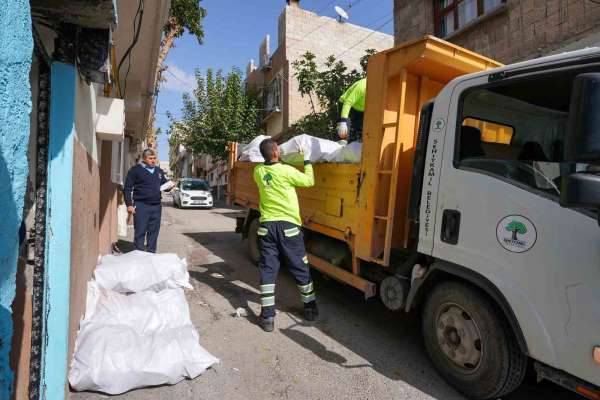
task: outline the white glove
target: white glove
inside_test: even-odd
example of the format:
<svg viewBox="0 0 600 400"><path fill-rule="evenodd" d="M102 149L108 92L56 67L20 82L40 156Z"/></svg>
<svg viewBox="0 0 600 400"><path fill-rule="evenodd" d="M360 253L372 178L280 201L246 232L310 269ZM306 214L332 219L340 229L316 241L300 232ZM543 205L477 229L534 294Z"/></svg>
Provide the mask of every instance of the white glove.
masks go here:
<svg viewBox="0 0 600 400"><path fill-rule="evenodd" d="M343 121L337 123L337 132L340 139L346 139L348 136L348 127L347 122Z"/></svg>
<svg viewBox="0 0 600 400"><path fill-rule="evenodd" d="M310 161L310 152L304 148L305 147L298 142L296 142L299 151L303 156L304 161Z"/></svg>

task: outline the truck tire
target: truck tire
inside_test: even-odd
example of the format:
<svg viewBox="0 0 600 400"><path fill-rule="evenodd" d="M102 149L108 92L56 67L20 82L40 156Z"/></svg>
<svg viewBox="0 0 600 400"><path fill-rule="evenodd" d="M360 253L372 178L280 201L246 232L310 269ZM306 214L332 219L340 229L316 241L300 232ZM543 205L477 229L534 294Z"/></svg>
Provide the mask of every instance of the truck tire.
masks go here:
<svg viewBox="0 0 600 400"><path fill-rule="evenodd" d="M255 265L258 265L260 258L260 251L258 241L258 229L260 225L259 219L255 217L252 221L249 226L248 231L246 242L248 253L251 260Z"/></svg>
<svg viewBox="0 0 600 400"><path fill-rule="evenodd" d="M435 367L446 380L470 399L495 399L516 389L522 382L526 373L527 358L520 350L511 330L500 313L486 295L475 288L459 282L445 282L434 288L427 300L423 310L422 327L426 349Z"/></svg>

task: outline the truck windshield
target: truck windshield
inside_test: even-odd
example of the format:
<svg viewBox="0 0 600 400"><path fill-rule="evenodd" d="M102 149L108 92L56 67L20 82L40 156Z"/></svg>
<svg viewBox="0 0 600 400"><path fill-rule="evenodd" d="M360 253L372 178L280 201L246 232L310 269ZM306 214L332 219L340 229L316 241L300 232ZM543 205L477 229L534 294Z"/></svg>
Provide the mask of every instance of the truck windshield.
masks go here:
<svg viewBox="0 0 600 400"><path fill-rule="evenodd" d="M201 181L200 180L196 181L183 181L182 184L182 189L185 190L196 190L209 191L210 189L205 181Z"/></svg>
<svg viewBox="0 0 600 400"><path fill-rule="evenodd" d="M524 188L556 199L560 196L562 176L580 170L594 171L594 166L565 162L563 157L565 136L570 102L572 83L575 76L585 71L579 70L511 82L489 85L469 90L461 99L462 113L459 140L456 157L460 167L492 174Z"/></svg>

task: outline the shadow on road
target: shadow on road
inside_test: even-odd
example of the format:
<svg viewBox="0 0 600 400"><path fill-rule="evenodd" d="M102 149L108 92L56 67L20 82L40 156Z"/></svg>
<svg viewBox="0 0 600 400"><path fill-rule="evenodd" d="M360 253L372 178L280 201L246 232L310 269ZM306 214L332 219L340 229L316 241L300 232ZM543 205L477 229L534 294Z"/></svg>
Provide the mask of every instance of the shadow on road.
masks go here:
<svg viewBox="0 0 600 400"><path fill-rule="evenodd" d="M331 338L368 362L363 365L347 365L348 360L340 354L333 352L320 342L296 328L304 323L301 317L301 306L293 279L284 267L277 283L277 311L287 313L297 322L290 327L278 330L286 337L315 354L322 360L348 368L371 368L390 379L406 382L435 398L446 400L464 398L440 379L433 380L428 377L436 374L424 351L418 316L394 313L386 309L378 299L364 300L362 293L355 289L332 280L313 270L312 273L321 313L319 320L312 325ZM225 262L204 265L199 264L192 258L190 265L202 272L190 271L192 278L207 284L229 301L233 310L242 307L249 311L248 321L258 324L258 316L251 312L247 301L258 302L258 271L245 255L245 247L238 234L231 232L196 232L184 234L200 244ZM528 381L516 392L502 400L527 400L536 398L570 400L582 399L575 394L549 382L538 384ZM252 291L239 285L237 280L257 290Z"/></svg>

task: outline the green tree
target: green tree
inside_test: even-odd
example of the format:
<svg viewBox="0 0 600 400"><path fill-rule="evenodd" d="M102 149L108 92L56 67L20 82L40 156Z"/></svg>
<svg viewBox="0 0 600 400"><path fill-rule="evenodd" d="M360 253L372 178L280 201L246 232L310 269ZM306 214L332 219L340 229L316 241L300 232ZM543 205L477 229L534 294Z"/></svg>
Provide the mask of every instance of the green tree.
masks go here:
<svg viewBox="0 0 600 400"><path fill-rule="evenodd" d="M311 105L311 113L298 120L294 126L294 132L308 133L314 136L335 140L337 139L336 126L341 110L339 98L352 83L366 76L366 71L368 58L377 52L373 49L368 49L360 61L362 71L360 72L354 69L349 71L343 61L337 60L333 55L327 58L322 69L319 70L316 61L316 57L312 52L307 52L300 58L292 63L294 75L298 82L300 95L309 98Z"/></svg>
<svg viewBox="0 0 600 400"><path fill-rule="evenodd" d="M246 142L254 138L258 129L258 99L255 93L245 89L241 71L235 68L225 76L221 70L215 72L210 68L204 77L197 69L196 74L197 87L193 94L183 94L182 117L180 121L176 121L171 118L171 127L169 131L169 144L182 144L188 149L197 154L208 154L218 160L226 159L228 152L226 144L230 141Z"/></svg>
<svg viewBox="0 0 600 400"><path fill-rule="evenodd" d="M523 234L527 233L527 229L525 225L518 221L514 221L514 220L506 226L506 230L512 232L512 240L517 240L517 233L522 234Z"/></svg>
<svg viewBox="0 0 600 400"><path fill-rule="evenodd" d="M206 16L206 9L200 6L201 0L171 0L171 6L167 22L163 28L163 36L161 40L159 55L155 75L155 80L154 95L158 96L158 86L163 79L162 74L166 69L164 63L170 50L174 45L175 39L181 37L186 30L193 36L196 37L198 44L202 44L204 39L203 20ZM147 133L151 133L155 119L155 103L153 102L146 128Z"/></svg>

